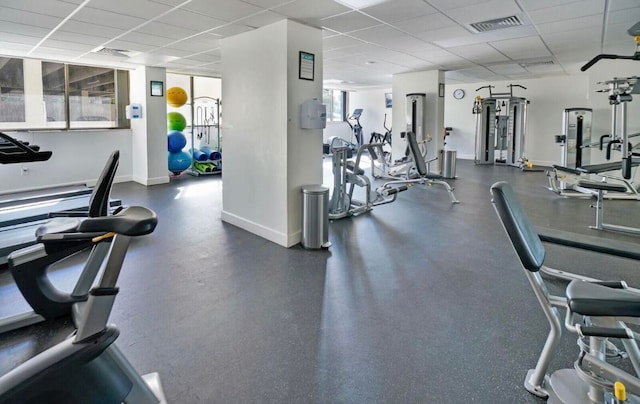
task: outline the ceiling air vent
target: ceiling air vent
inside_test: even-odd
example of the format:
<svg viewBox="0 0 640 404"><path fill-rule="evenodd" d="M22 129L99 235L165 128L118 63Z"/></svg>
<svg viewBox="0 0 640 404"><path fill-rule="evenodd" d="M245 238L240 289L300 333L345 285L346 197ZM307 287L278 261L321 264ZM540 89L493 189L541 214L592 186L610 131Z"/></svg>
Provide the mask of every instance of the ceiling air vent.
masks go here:
<svg viewBox="0 0 640 404"><path fill-rule="evenodd" d="M479 33L483 32L512 27L524 25L519 17L514 15L512 16L496 19L479 22L470 24L470 27Z"/></svg>
<svg viewBox="0 0 640 404"><path fill-rule="evenodd" d="M121 49L107 48L102 48L93 52L95 53L108 56L124 57L126 58L130 57L125 53L127 53L131 51Z"/></svg>
<svg viewBox="0 0 640 404"><path fill-rule="evenodd" d="M545 61L540 61L524 62L520 63L520 66L524 68L534 67L538 66L547 65L553 65L555 61L551 60L543 60Z"/></svg>

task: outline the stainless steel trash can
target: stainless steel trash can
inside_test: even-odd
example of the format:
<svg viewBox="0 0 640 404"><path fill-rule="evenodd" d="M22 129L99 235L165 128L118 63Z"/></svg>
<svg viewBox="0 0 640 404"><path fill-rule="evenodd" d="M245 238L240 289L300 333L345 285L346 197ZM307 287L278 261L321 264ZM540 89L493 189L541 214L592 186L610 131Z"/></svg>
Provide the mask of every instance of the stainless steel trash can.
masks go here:
<svg viewBox="0 0 640 404"><path fill-rule="evenodd" d="M440 172L443 177L448 179L452 179L456 178L456 157L457 153L456 150L440 150Z"/></svg>
<svg viewBox="0 0 640 404"><path fill-rule="evenodd" d="M329 221L328 217L329 199L329 188L321 185L308 185L302 187L303 197L302 239L301 243L304 248L313 249L327 248L331 245L328 240L328 235Z"/></svg>

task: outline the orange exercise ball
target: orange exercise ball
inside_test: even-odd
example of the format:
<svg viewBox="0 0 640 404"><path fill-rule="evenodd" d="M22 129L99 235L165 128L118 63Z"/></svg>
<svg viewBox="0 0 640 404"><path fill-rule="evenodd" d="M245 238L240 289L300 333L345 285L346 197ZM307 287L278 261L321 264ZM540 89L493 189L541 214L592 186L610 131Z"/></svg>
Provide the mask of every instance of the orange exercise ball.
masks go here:
<svg viewBox="0 0 640 404"><path fill-rule="evenodd" d="M167 90L166 95L167 104L172 107L178 108L182 106L186 103L188 98L186 92L183 88L179 87L172 87Z"/></svg>

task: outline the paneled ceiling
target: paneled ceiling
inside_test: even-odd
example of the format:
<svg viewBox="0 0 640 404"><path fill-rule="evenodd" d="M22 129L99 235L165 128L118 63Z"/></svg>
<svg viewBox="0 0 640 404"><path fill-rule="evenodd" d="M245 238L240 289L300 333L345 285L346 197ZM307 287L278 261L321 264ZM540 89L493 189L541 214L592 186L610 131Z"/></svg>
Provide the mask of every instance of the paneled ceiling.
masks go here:
<svg viewBox="0 0 640 404"><path fill-rule="evenodd" d="M640 19L640 0L631 0L0 0L0 55L28 57L77 63L130 67L139 64L166 67L168 71L208 76L220 76L223 59L220 49L220 39L258 28L286 18L323 29L324 45L324 78L326 86L356 88L390 86L392 74L421 70L444 69L449 83L531 78L576 73L581 63L600 53L632 54L636 49L626 30ZM515 16L521 25L479 32L470 26L474 23ZM102 48L115 49L120 52L95 53Z"/></svg>

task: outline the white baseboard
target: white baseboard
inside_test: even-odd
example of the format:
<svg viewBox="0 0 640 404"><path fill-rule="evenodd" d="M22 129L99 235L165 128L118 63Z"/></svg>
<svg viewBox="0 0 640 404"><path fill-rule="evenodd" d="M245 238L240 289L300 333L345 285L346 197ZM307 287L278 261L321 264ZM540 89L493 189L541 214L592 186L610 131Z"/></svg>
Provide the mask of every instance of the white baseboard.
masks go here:
<svg viewBox="0 0 640 404"><path fill-rule="evenodd" d="M288 248L300 242L301 238L301 232L299 231L289 236L283 233L238 216L223 210L221 215L221 219L226 222L243 229L284 247Z"/></svg>
<svg viewBox="0 0 640 404"><path fill-rule="evenodd" d="M149 178L133 177L133 181L134 181L143 185L148 186L163 184L168 183L170 182L168 174L167 176L157 177L153 178Z"/></svg>

